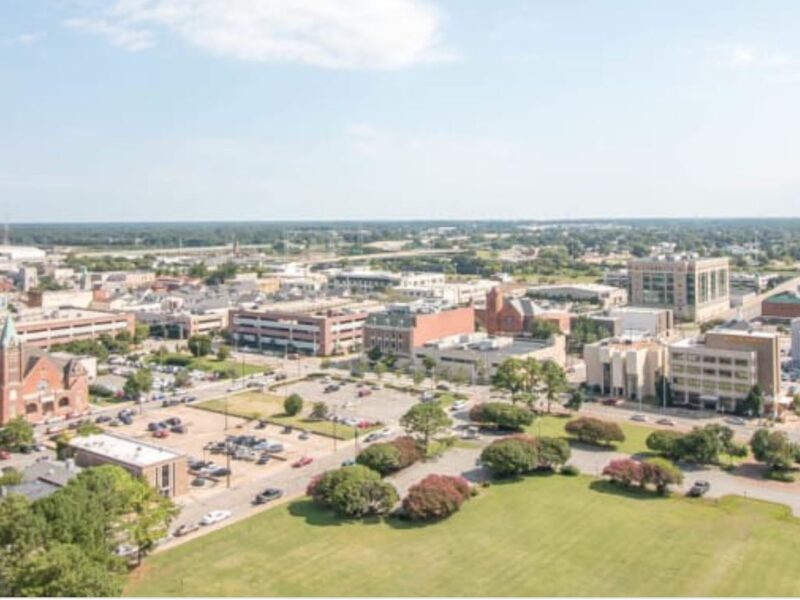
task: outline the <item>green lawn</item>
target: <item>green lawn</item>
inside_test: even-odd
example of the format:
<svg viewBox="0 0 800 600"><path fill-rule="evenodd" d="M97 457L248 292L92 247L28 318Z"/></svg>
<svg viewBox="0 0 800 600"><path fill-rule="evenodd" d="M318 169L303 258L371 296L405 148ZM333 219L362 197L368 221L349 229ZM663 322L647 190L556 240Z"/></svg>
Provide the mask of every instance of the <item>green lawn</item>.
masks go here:
<svg viewBox="0 0 800 600"><path fill-rule="evenodd" d="M344 522L302 500L270 510L146 560L143 570L133 574L125 593L134 596L677 596L799 596L800 580L796 573L796 558L800 553L800 520L790 517L786 507L731 496L719 502L662 497L634 492L622 495L611 485L589 477L535 476L513 483L491 486L447 521L420 527L393 521Z"/></svg>
<svg viewBox="0 0 800 600"><path fill-rule="evenodd" d="M626 422L618 422L626 438L624 442L613 445L615 450L629 454L653 454L646 446L646 440L650 433L659 429L652 427ZM567 434L564 428L567 422L575 417L567 418L552 416L544 416L536 419L532 425L526 428L526 432L535 436L563 437L570 440L575 440ZM720 464L725 465L732 463L736 465L753 459L749 449L746 457L731 457L726 454L720 455Z"/></svg>
<svg viewBox="0 0 800 600"><path fill-rule="evenodd" d="M650 427L621 422L619 424L625 435L625 441L614 446L617 451L629 454L647 453L646 439L655 429ZM535 436L564 437L572 440L563 427L572 419L553 416L538 417L531 426L526 429L528 433Z"/></svg>
<svg viewBox="0 0 800 600"><path fill-rule="evenodd" d="M283 405L284 397L279 395L259 392L244 392L228 396L227 407L229 414L246 418L261 418L284 425L290 425L314 432L337 437L343 440L351 439L355 436L356 428L327 421L312 420L308 418L311 408L311 402L305 401L302 414L293 416L285 415ZM198 403L192 406L201 409L224 413L226 409L226 402L223 397ZM360 436L366 435L379 427L357 430Z"/></svg>

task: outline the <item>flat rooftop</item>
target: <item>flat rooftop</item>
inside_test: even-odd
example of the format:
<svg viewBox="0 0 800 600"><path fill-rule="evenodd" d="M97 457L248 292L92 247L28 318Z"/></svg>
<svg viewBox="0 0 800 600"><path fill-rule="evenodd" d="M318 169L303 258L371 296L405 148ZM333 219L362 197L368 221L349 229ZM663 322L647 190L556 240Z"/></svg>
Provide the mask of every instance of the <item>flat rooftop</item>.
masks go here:
<svg viewBox="0 0 800 600"><path fill-rule="evenodd" d="M783 304L800 304L800 296L792 292L786 291L770 297L765 300L765 302Z"/></svg>
<svg viewBox="0 0 800 600"><path fill-rule="evenodd" d="M23 313L15 317L15 321L18 327L23 327L39 323L46 323L70 320L90 319L114 317L115 318L126 318L126 314L87 309L69 308L61 308L44 312L38 311L35 313Z"/></svg>
<svg viewBox="0 0 800 600"><path fill-rule="evenodd" d="M76 437L69 441L69 446L76 448L126 464L142 467L153 465L178 458L184 455L166 448L146 443L136 439L103 433L82 437Z"/></svg>

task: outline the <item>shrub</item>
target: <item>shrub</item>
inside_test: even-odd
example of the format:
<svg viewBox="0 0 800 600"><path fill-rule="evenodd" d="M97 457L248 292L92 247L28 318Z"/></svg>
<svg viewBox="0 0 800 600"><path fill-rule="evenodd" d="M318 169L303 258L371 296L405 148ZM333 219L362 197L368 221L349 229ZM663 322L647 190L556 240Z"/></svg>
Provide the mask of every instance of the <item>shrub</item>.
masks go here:
<svg viewBox="0 0 800 600"><path fill-rule="evenodd" d="M626 439L623 431L617 423L590 417L581 417L571 421L566 424L565 429L569 434L573 435L583 442L599 445L600 444L607 445L613 442L622 442Z"/></svg>
<svg viewBox="0 0 800 600"><path fill-rule="evenodd" d="M651 458L642 462L642 485L651 484L655 486L657 492L663 496L667 493L669 485L679 485L683 480L683 473L673 463L666 459L660 458Z"/></svg>
<svg viewBox="0 0 800 600"><path fill-rule="evenodd" d="M328 407L326 403L321 401L318 401L313 403L311 414L310 413L311 418L320 420L324 420L328 417L329 413Z"/></svg>
<svg viewBox="0 0 800 600"><path fill-rule="evenodd" d="M360 452L356 459L357 463L367 467L379 473L383 476L401 469L400 464L401 453L399 449L391 443L376 443L366 448Z"/></svg>
<svg viewBox="0 0 800 600"><path fill-rule="evenodd" d="M495 477L509 477L531 472L539 466L539 460L536 441L528 436L511 436L493 442L481 452L481 461Z"/></svg>
<svg viewBox="0 0 800 600"><path fill-rule="evenodd" d="M681 456L678 450L678 442L683 437L682 433L676 431L658 430L653 432L647 437L646 442L647 448L653 451L675 460Z"/></svg>
<svg viewBox="0 0 800 600"><path fill-rule="evenodd" d="M470 411L469 415L471 420L476 422L495 426L500 429L517 431L533 423L534 415L526 408L505 403L495 402L476 404Z"/></svg>
<svg viewBox="0 0 800 600"><path fill-rule="evenodd" d="M363 450L356 459L358 463L370 468L384 475L403 469L415 463L423 457L423 453L413 438L409 436L404 436L388 442L376 443Z"/></svg>
<svg viewBox="0 0 800 600"><path fill-rule="evenodd" d="M412 486L403 502L403 507L408 517L414 520L430 520L444 518L456 512L471 495L471 486L464 478L441 475L429 475L420 482Z"/></svg>
<svg viewBox="0 0 800 600"><path fill-rule="evenodd" d="M387 514L398 500L397 492L392 485L381 480L378 473L362 465L354 465L327 472L313 478L307 488L307 493L315 503L331 508L347 516L359 517L369 515Z"/></svg>
<svg viewBox="0 0 800 600"><path fill-rule="evenodd" d="M571 456L571 450L567 441L561 438L543 437L535 438L538 452L538 464L540 468L553 469L565 465Z"/></svg>
<svg viewBox="0 0 800 600"><path fill-rule="evenodd" d="M283 404L285 413L290 416L294 416L298 414L302 411L303 405L303 400L301 396L295 393L289 396L285 399Z"/></svg>
<svg viewBox="0 0 800 600"><path fill-rule="evenodd" d="M611 460L603 470L602 474L610 478L612 482L621 484L627 486L634 484L641 484L642 478L642 463L632 459L626 458Z"/></svg>
<svg viewBox="0 0 800 600"><path fill-rule="evenodd" d="M580 474L580 469L573 465L566 465L561 468L560 473L566 476L576 476Z"/></svg>
<svg viewBox="0 0 800 600"><path fill-rule="evenodd" d="M759 429L752 436L750 443L754 458L760 462L764 462L770 469L777 470L787 470L791 468L795 460L795 455L797 450L797 446L791 443L785 432L779 431L769 431L765 429Z"/></svg>

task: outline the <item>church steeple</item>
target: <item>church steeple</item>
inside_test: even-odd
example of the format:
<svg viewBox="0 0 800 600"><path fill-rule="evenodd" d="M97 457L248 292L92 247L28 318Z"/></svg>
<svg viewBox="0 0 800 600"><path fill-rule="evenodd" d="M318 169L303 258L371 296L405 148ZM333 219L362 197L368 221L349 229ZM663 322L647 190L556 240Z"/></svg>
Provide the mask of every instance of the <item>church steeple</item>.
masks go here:
<svg viewBox="0 0 800 600"><path fill-rule="evenodd" d="M12 316L9 314L5 321L2 332L0 335L0 348L7 349L17 346L20 342Z"/></svg>

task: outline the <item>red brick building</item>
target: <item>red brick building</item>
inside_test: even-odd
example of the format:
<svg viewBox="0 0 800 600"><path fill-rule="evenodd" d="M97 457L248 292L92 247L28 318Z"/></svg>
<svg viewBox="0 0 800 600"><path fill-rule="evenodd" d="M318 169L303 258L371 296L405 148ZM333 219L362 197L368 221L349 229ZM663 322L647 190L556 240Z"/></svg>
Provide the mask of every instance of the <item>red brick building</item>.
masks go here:
<svg viewBox="0 0 800 600"><path fill-rule="evenodd" d="M424 310L414 310L412 306L402 305L384 312L371 314L367 319L364 329L364 347L366 351L377 347L384 353L399 356L410 356L415 349L430 341L451 336L475 333L475 312L472 306L457 308L447 308L425 312Z"/></svg>
<svg viewBox="0 0 800 600"><path fill-rule="evenodd" d="M75 360L59 360L36 348L23 344L15 329L13 319L9 316L6 320L0 335L0 427L19 415L31 422L36 423L52 417L62 417L85 412L88 408L88 376L84 368Z"/></svg>
<svg viewBox="0 0 800 600"><path fill-rule="evenodd" d="M562 333L567 334L570 330L570 315L565 311L556 311L543 309L531 299L514 295L505 295L500 287L495 287L487 294L485 310L480 315L482 324L490 335L501 335L522 336L531 331L533 321L538 319L556 323Z"/></svg>
<svg viewBox="0 0 800 600"><path fill-rule="evenodd" d="M762 303L762 316L766 318L781 320L789 320L800 317L800 296L791 292L784 292L765 299Z"/></svg>

